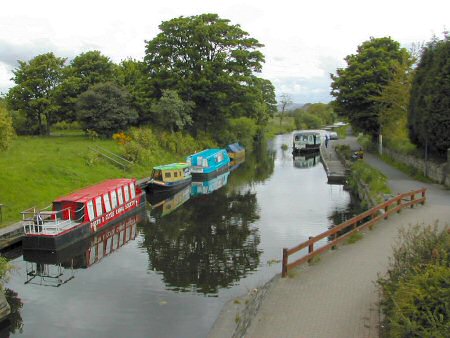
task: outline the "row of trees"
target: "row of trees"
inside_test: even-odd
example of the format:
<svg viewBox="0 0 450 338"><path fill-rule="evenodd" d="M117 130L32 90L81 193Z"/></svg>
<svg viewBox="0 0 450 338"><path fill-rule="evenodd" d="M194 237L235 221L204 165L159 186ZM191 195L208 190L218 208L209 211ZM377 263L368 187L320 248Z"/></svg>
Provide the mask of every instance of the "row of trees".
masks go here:
<svg viewBox="0 0 450 338"><path fill-rule="evenodd" d="M198 131L211 131L218 127L226 128L231 118L249 117L262 126L276 110L274 87L270 82L255 75L261 70L265 58L259 50L263 45L253 38L238 25L232 25L228 20L219 18L217 14L204 14L196 16L176 18L162 23L159 27L161 32L153 39L146 42L145 56L142 61L129 59L116 64L98 51L90 51L79 55L70 61L50 53L39 55L29 61L19 61L19 66L13 71L15 84L6 95L6 100L13 113L17 133L42 134L49 133L51 124L63 121L70 122L79 121L83 127L108 136L129 126L140 124L150 124L172 131L187 130L194 134Z"/></svg>
<svg viewBox="0 0 450 338"><path fill-rule="evenodd" d="M337 112L349 118L354 127L376 138L378 135L385 134L394 142L409 141L408 136L412 142L421 147L426 147L438 154L443 154L450 146L450 135L447 131L450 127L450 103L449 99L450 81L450 41L448 35L444 34L442 41L435 38L423 47L418 57L390 38L372 38L359 46L356 54L348 55L345 59L348 67L337 69L336 74L331 74L332 84L332 94L335 98L334 106Z"/></svg>

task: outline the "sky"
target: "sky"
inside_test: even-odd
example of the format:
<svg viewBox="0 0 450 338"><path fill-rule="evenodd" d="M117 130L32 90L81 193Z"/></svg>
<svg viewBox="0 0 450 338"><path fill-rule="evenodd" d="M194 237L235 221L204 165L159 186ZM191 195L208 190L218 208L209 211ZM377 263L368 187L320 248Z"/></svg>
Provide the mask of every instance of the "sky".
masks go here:
<svg viewBox="0 0 450 338"><path fill-rule="evenodd" d="M261 50L265 56L266 61L260 76L271 81L275 87L277 98L283 94L289 95L294 103L328 102L333 99L330 95L330 73L336 73L336 69L346 67L345 56L356 53L357 46L373 37L389 36L406 48L429 41L433 35L441 37L443 31L450 28L450 1L434 0L421 1L415 0L380 0L376 1L334 0L293 1L289 0L268 1L262 0L193 0L140 1L134 0L121 1L85 0L70 1L33 0L3 1L0 7L0 93L5 93L14 84L11 80L13 75L12 70L18 67L18 60L27 61L40 54L50 52L69 60L83 52L96 49L117 63L126 58L144 59L145 42L152 39L159 33L158 24L176 17L197 15L205 13L217 13L222 19L229 19L231 24L239 24L244 31L264 45Z"/></svg>

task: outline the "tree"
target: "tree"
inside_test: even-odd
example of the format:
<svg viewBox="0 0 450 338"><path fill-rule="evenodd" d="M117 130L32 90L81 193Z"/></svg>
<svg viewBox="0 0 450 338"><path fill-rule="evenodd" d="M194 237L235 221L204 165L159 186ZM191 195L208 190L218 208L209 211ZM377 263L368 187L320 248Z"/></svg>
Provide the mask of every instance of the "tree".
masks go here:
<svg viewBox="0 0 450 338"><path fill-rule="evenodd" d="M14 138L15 134L13 126L13 122L11 117L4 104L1 100L0 103L0 151L3 150L7 150L9 147L13 138Z"/></svg>
<svg viewBox="0 0 450 338"><path fill-rule="evenodd" d="M410 134L413 142L443 156L450 146L450 74L450 40L447 34L444 39L440 40L435 39L429 42L423 50L412 85L411 92L409 122Z"/></svg>
<svg viewBox="0 0 450 338"><path fill-rule="evenodd" d="M169 129L171 132L184 130L184 127L192 123L191 113L195 105L192 101L183 101L179 96L177 92L173 90L163 90L162 96L157 103L153 104L152 109L156 114L158 123L165 128Z"/></svg>
<svg viewBox="0 0 450 338"><path fill-rule="evenodd" d="M57 120L74 121L76 118L75 106L79 95L87 90L91 86L98 83L109 82L115 81L116 77L116 65L107 57L102 55L99 51L96 50L83 53L75 57L64 70L62 83L58 87L55 92L55 97L59 112Z"/></svg>
<svg viewBox="0 0 450 338"><path fill-rule="evenodd" d="M42 135L50 132L50 124L53 122L54 114L58 109L54 102L54 98L55 90L60 83L62 75L62 70L66 59L57 57L52 53L45 53L37 56L28 62L19 61L19 67L12 71L14 74L13 81L17 84L11 88L7 95L7 100L10 107L15 110L25 113L31 127L37 124L36 131ZM46 123L46 128L43 127Z"/></svg>
<svg viewBox="0 0 450 338"><path fill-rule="evenodd" d="M374 136L379 134L380 127L379 123L380 105L374 98L380 95L382 89L392 78L393 73L396 64L403 62L408 52L405 48L400 48L400 44L389 37L382 38L372 38L368 41L363 42L358 48L356 54L349 55L344 59L347 63L347 67L337 69L336 75L331 74L332 83L331 85L332 89L331 93L335 98L335 106L338 113L348 117L354 127Z"/></svg>
<svg viewBox="0 0 450 338"><path fill-rule="evenodd" d="M410 97L411 86L414 75L413 65L416 59L405 56L405 61L394 63L392 78L382 89L380 95L373 98L376 102L380 103L380 111L379 118L380 130L390 147L394 149L405 150L414 148L409 139L407 123Z"/></svg>
<svg viewBox="0 0 450 338"><path fill-rule="evenodd" d="M260 72L264 59L263 55L258 49L264 46L237 25L231 25L229 20L219 18L217 14L204 14L196 16L175 18L171 20L163 22L159 27L161 31L153 40L147 42L145 60L149 77L156 94L164 89L171 89L176 90L183 100L195 102L196 107L192 115L194 131L199 128L206 130L211 127L222 125L227 117L250 116L254 111L254 105L250 109L248 101L256 98L250 90L255 89L254 72Z"/></svg>
<svg viewBox="0 0 450 338"><path fill-rule="evenodd" d="M280 120L280 125L281 127L283 116L284 118L284 114L288 106L289 106L292 104L292 100L290 96L288 94L284 93L280 96L280 107L281 109L279 114Z"/></svg>
<svg viewBox="0 0 450 338"><path fill-rule="evenodd" d="M76 106L78 119L81 123L84 129L94 131L101 135L110 137L113 133L124 130L137 120L138 116L137 112L130 107L129 100L129 94L124 90L112 83L101 83L91 87L90 89L80 95Z"/></svg>

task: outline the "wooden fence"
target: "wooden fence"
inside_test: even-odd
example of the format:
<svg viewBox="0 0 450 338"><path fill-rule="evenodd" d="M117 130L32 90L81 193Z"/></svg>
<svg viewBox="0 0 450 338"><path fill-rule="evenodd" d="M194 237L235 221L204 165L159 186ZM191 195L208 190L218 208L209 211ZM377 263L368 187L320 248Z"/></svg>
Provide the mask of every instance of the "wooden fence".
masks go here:
<svg viewBox="0 0 450 338"><path fill-rule="evenodd" d="M401 209L408 207L412 208L419 203L423 205L426 200L426 187L418 190L404 193L399 195L376 206L367 211L348 220L316 236L310 238L306 241L290 249L283 248L282 271L282 277L286 277L289 270L310 260L314 257L327 251L362 229L373 225L381 220L386 219L393 213L400 213ZM299 259L291 263L288 263L289 256L294 254L308 247L308 253ZM327 244L315 250L313 244L325 238L331 239ZM415 197L419 194L419 198Z"/></svg>

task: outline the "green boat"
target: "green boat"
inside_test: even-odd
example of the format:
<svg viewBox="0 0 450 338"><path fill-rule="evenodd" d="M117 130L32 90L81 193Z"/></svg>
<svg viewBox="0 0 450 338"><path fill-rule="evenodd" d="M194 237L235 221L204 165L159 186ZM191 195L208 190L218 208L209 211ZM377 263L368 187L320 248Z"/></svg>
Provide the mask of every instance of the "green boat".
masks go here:
<svg viewBox="0 0 450 338"><path fill-rule="evenodd" d="M181 189L191 183L192 178L189 163L173 163L171 164L163 165L154 167L151 175L151 179L147 187L150 193L173 192Z"/></svg>

